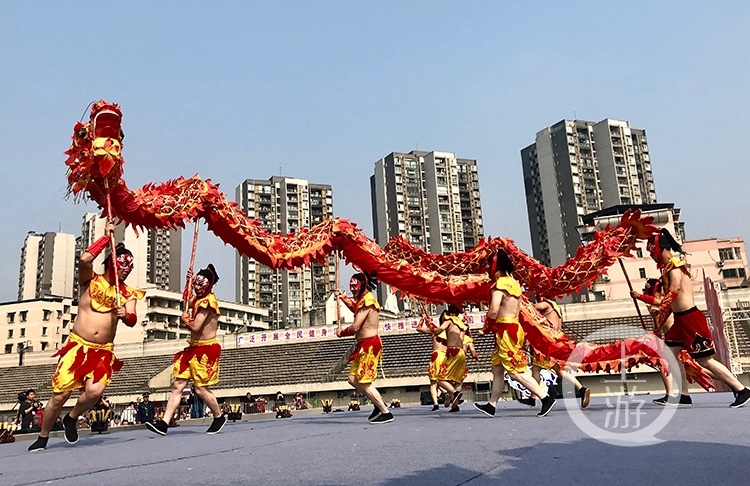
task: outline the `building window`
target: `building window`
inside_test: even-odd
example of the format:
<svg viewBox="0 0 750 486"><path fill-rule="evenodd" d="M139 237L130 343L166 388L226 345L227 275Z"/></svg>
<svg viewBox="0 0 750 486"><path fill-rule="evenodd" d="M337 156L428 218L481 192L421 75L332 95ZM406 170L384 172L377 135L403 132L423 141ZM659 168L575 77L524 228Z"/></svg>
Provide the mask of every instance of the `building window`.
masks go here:
<svg viewBox="0 0 750 486"><path fill-rule="evenodd" d="M722 270L722 274L723 278L729 279L734 278L742 278L746 277L746 272L744 268L730 268Z"/></svg>
<svg viewBox="0 0 750 486"><path fill-rule="evenodd" d="M25 337L25 328L21 328L20 331L20 337Z"/></svg>
<svg viewBox="0 0 750 486"><path fill-rule="evenodd" d="M41 341L41 350L43 351L47 349L48 347L48 342Z"/></svg>
<svg viewBox="0 0 750 486"><path fill-rule="evenodd" d="M45 336L47 335L47 327L42 327L42 334L40 335Z"/></svg>
<svg viewBox="0 0 750 486"><path fill-rule="evenodd" d="M11 329L9 330L8 331L8 337L6 338L11 339L13 338L13 333L15 332Z"/></svg>
<svg viewBox="0 0 750 486"><path fill-rule="evenodd" d="M15 319L15 312L8 312L7 315L7 320L9 324L10 324L14 323Z"/></svg>
<svg viewBox="0 0 750 486"><path fill-rule="evenodd" d="M5 347L5 354L11 354L12 352L13 345L11 344L6 344Z"/></svg>
<svg viewBox="0 0 750 486"><path fill-rule="evenodd" d="M637 257L639 258L643 258L643 250L641 248L637 248L636 253Z"/></svg>
<svg viewBox="0 0 750 486"><path fill-rule="evenodd" d="M733 248L720 248L719 251L719 256L722 261L733 260L735 259L735 253Z"/></svg>
<svg viewBox="0 0 750 486"><path fill-rule="evenodd" d="M19 321L22 322L26 322L27 318L27 311L22 311L20 312L19 313Z"/></svg>
<svg viewBox="0 0 750 486"><path fill-rule="evenodd" d="M639 268L639 272L640 278L646 279L646 269L644 268Z"/></svg>
<svg viewBox="0 0 750 486"><path fill-rule="evenodd" d="M49 321L51 314L51 312L52 311L44 309L46 310L43 310L43 321Z"/></svg>

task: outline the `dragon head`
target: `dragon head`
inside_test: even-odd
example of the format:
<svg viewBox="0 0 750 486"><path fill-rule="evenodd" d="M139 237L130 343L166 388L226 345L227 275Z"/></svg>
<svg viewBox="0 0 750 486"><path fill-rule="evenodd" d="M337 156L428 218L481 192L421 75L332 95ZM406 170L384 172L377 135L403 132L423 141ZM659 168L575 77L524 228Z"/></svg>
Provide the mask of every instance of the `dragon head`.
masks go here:
<svg viewBox="0 0 750 486"><path fill-rule="evenodd" d="M122 115L119 105L101 100L92 105L89 121L85 124L80 122L75 124L71 147L64 153L69 156L65 163L68 167L68 192L76 196L84 191L93 189L92 184L96 185L100 191L108 185L114 185L122 175L122 167L124 160L121 155L123 135L121 128Z"/></svg>

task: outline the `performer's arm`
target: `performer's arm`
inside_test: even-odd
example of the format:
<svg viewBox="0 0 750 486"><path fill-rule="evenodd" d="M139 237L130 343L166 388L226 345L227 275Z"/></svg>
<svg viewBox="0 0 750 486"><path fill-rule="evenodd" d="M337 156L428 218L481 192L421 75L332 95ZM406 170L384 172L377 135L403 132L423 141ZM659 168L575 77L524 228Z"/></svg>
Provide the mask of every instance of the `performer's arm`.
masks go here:
<svg viewBox="0 0 750 486"><path fill-rule="evenodd" d="M491 292L491 297L489 307L487 312L486 317L485 323L483 328L483 332L486 333L491 331L491 327L496 321L498 317L502 301L504 297L504 291L494 288Z"/></svg>
<svg viewBox="0 0 750 486"><path fill-rule="evenodd" d="M356 302L352 299L344 294L343 292L338 289L337 288L334 292L337 297L349 308L351 312L356 313Z"/></svg>
<svg viewBox="0 0 750 486"><path fill-rule="evenodd" d="M136 299L127 301L123 306L115 309L116 314L120 320L129 327L134 327L137 322L136 307Z"/></svg>
<svg viewBox="0 0 750 486"><path fill-rule="evenodd" d="M342 329L337 328L335 332L338 337L352 336L356 334L359 330L365 321L371 310L369 306L356 312L354 316L354 321L351 325L346 328Z"/></svg>
<svg viewBox="0 0 750 486"><path fill-rule="evenodd" d="M84 250L79 259L79 284L81 284L81 293L85 290L93 276L93 263L102 251L110 245L111 238L114 234L114 224L108 222L105 229L105 235L101 237Z"/></svg>
<svg viewBox="0 0 750 486"><path fill-rule="evenodd" d="M200 308L197 313L196 316L191 318L189 312L185 312L182 316L182 320L186 327L192 332L198 333L203 327L209 315L209 309L205 308Z"/></svg>
<svg viewBox="0 0 750 486"><path fill-rule="evenodd" d="M432 334L434 335L438 335L442 332L447 330L450 326L452 322L448 319L445 319L441 321L440 326L434 326L431 330Z"/></svg>

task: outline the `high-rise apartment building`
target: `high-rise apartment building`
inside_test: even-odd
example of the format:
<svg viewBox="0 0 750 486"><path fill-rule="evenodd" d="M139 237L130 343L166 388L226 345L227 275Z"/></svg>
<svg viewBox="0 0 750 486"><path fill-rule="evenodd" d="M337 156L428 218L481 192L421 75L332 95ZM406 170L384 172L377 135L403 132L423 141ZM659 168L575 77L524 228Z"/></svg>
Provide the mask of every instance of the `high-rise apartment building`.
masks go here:
<svg viewBox="0 0 750 486"><path fill-rule="evenodd" d="M631 128L627 121L606 119L597 123L579 120L563 120L538 132L534 143L521 151L529 223L534 257L549 266L557 266L575 254L581 240L577 227L581 226L583 216L612 206L650 204L656 203L656 193L645 130Z"/></svg>
<svg viewBox="0 0 750 486"><path fill-rule="evenodd" d="M325 264L315 264L294 270L274 270L238 253L236 261L237 274L236 281L236 299L243 304L269 309L268 321L271 328L300 327L304 324L303 316L317 309L324 308L327 299L335 287L335 265L331 255ZM288 177L275 176L267 180L247 179L236 188L236 199L240 207L248 216L257 220L269 231L283 234L296 233L302 228L309 227L333 216L333 200L331 185L310 183L306 180Z"/></svg>
<svg viewBox="0 0 750 486"><path fill-rule="evenodd" d="M466 251L474 247L484 235L476 159L458 159L454 153L413 151L408 153L391 153L376 162L374 175L370 178L371 186L372 214L375 239L383 247L391 237L401 235L413 245L431 253L441 254ZM378 294L382 302L388 293L382 285Z"/></svg>
<svg viewBox="0 0 750 486"><path fill-rule="evenodd" d="M74 235L63 233L48 232L43 234L29 232L25 240L21 253L18 292L18 300L40 299L46 297L57 297L72 298L74 289L73 284L76 265L75 251L76 243Z"/></svg>
<svg viewBox="0 0 750 486"><path fill-rule="evenodd" d="M181 230L169 230L161 228L147 228L136 234L132 228L119 225L115 231L115 238L117 242L123 242L128 249L134 254L134 268L127 282L130 286L141 288L156 288L180 293L185 276L181 272ZM78 250L79 254L105 233L106 220L95 213L88 213L83 216L81 236ZM103 261L109 250L104 250L94 262L94 270L99 273L103 272Z"/></svg>

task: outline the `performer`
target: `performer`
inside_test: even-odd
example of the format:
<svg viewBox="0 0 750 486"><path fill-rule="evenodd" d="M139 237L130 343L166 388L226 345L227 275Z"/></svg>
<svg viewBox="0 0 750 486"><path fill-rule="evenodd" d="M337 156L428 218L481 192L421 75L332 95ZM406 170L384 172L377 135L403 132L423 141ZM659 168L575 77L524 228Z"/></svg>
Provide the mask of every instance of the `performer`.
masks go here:
<svg viewBox="0 0 750 486"><path fill-rule="evenodd" d="M555 406L555 399L545 392L527 371L527 358L522 348L525 336L518 319L520 308L521 288L519 284L512 276L514 265L504 250L500 249L488 258L489 277L495 280L490 296L490 303L483 332L495 332L495 350L492 356L493 381L490 402L486 404L473 404L476 408L489 416L494 416L497 402L500 397L504 382L504 371L528 389L532 394L542 398L542 409L537 415L544 418Z"/></svg>
<svg viewBox="0 0 750 486"><path fill-rule="evenodd" d="M532 354L532 368L531 372L534 379L541 384L541 369L553 370L559 378L572 384L576 392L576 396L581 400L581 409L586 408L590 402L590 389L583 387L577 378L568 369L562 369L558 363L554 362L548 357L543 355L535 349L531 348ZM557 337L564 336L562 329L562 314L558 304L553 300L549 299L545 299L534 304L535 309L544 317L547 324L546 327L553 336ZM527 399L519 399L518 401L523 404L529 406L535 406L536 402L533 396Z"/></svg>
<svg viewBox="0 0 750 486"><path fill-rule="evenodd" d="M430 362L428 369L428 375L430 383L430 390L433 406L431 411L439 411L438 395L439 381L445 379L445 358L447 347L446 337L444 333L437 335L431 332L437 327L426 319L420 321L416 330L421 333L428 334L432 337L432 350Z"/></svg>
<svg viewBox="0 0 750 486"><path fill-rule="evenodd" d="M459 403L462 398L461 388L463 381L467 374L466 363L466 357L464 349L464 338L468 326L458 317L461 311L456 305L450 304L442 313L440 319L440 325L432 331L436 336L444 332L446 336L447 345L444 376L439 377L439 386L447 392L445 403L451 407L450 412L460 412Z"/></svg>
<svg viewBox="0 0 750 486"><path fill-rule="evenodd" d="M188 347L176 354L174 358L172 390L165 409L163 419L145 425L151 430L161 435L166 435L170 421L180 404L183 391L189 380L193 380L195 392L211 410L214 418L205 434L215 434L221 431L227 420L221 409L215 396L209 388L219 382L219 362L221 348L216 339L218 321L220 314L217 298L212 291L215 284L220 280L213 264L208 264L207 268L200 270L193 280L194 297L189 301L189 310L182 314L182 322L191 332Z"/></svg>
<svg viewBox="0 0 750 486"><path fill-rule="evenodd" d="M673 251L683 253L681 246L677 243L667 229L661 229L660 233L649 238L647 247L652 257L662 272L661 283L666 296L647 296L631 290L631 296L644 302L648 305L656 305L660 311L657 323L661 325L665 322L670 310L674 313L674 323L665 335L665 342L669 347L684 348L703 367L712 373L715 378L725 383L734 391L735 399L730 408L740 408L750 400L750 389L744 387L730 371L721 363L713 358L715 350L706 318L695 305L691 278L685 263L673 255Z"/></svg>
<svg viewBox="0 0 750 486"><path fill-rule="evenodd" d="M362 273L357 273L350 278L350 289L356 302L344 295L340 290L336 289L336 295L354 312L354 322L346 328L336 330L336 337L355 336L357 341L355 351L349 358L352 362L349 372L348 381L358 392L368 397L374 405L374 410L368 418L368 422L378 424L391 422L394 418L384 403L380 394L373 384L377 376L378 363L381 358L382 348L382 343L378 334L379 326L379 312L380 306L372 292L377 284L375 277Z"/></svg>
<svg viewBox="0 0 750 486"><path fill-rule="evenodd" d="M68 443L74 444L78 441L77 418L96 404L110 382L113 372L120 369L122 362L115 357L113 344L119 320L132 328L136 323L136 300L143 298L144 292L125 285L124 281L133 269L133 254L121 244L117 244L113 266L111 256L104 261L105 272L101 275L93 272L93 261L110 243L114 235L114 224L107 223L104 235L84 251L80 258L78 267L80 291L77 314L67 343L52 356L59 356L57 367L52 379L53 396L47 403L39 437L27 450L37 451L46 449L50 431L57 420L63 407L73 390L80 390L80 394L71 412L63 417L64 436ZM115 288L115 281L119 282L119 288Z"/></svg>

